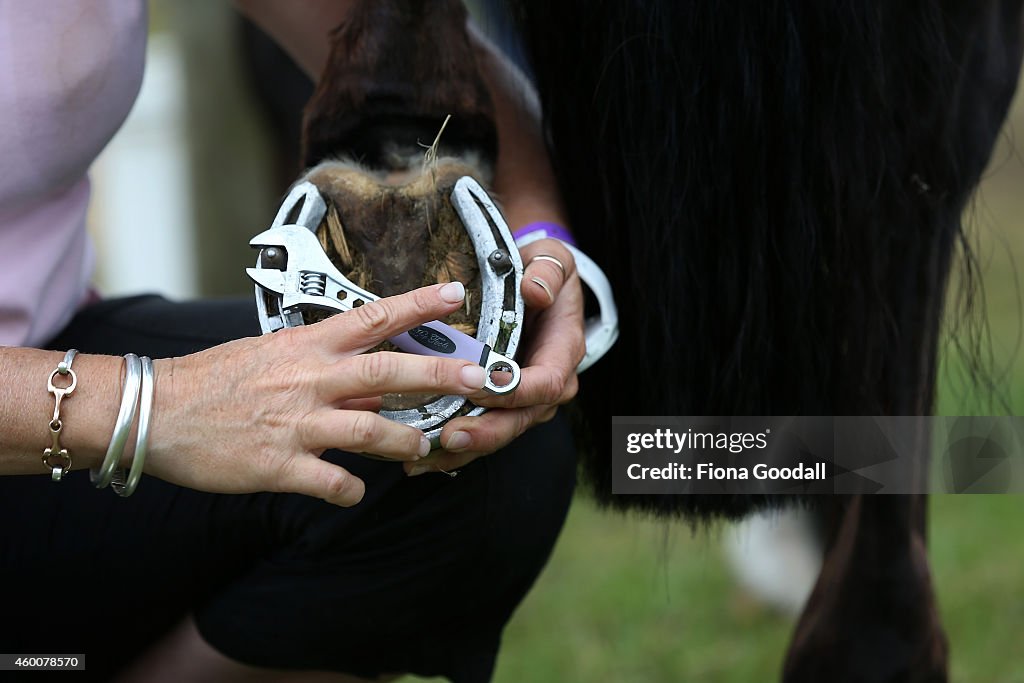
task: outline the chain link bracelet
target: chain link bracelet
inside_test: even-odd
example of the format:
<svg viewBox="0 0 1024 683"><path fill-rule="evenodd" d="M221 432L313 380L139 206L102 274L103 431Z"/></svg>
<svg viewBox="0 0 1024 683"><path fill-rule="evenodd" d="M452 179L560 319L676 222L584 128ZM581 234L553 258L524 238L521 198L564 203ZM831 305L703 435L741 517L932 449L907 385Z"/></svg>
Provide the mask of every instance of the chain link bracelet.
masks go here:
<svg viewBox="0 0 1024 683"><path fill-rule="evenodd" d="M77 377L72 368L73 361L78 352L76 349L70 349L54 371L48 377L47 390L54 395L55 403L53 414L49 426L52 442L51 446L43 450L42 459L43 466L51 471L51 481L61 481L63 477L72 468L72 459L69 451L61 445L60 438L63 426L60 414L61 403L64 398L72 394L77 385ZM67 387L58 387L53 383L58 375L71 378Z"/></svg>

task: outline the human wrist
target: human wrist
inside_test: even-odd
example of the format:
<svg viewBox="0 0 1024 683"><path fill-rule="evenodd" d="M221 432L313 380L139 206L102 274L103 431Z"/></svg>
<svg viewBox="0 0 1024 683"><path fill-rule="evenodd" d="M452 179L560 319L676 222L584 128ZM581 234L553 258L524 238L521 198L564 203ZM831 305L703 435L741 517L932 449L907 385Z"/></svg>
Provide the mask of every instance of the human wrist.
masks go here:
<svg viewBox="0 0 1024 683"><path fill-rule="evenodd" d="M538 239L556 239L572 246L577 246L571 231L563 224L551 221L535 221L513 230L512 235L517 245L521 247Z"/></svg>
<svg viewBox="0 0 1024 683"><path fill-rule="evenodd" d="M175 398L175 391L181 388L183 381L181 376L184 369L181 358L158 359L153 361L154 385L154 392L148 449L149 453L144 471L149 474L155 474L159 471L167 453L175 450L174 435L180 431L174 427L186 419L186 416L176 414L176 408L183 403Z"/></svg>

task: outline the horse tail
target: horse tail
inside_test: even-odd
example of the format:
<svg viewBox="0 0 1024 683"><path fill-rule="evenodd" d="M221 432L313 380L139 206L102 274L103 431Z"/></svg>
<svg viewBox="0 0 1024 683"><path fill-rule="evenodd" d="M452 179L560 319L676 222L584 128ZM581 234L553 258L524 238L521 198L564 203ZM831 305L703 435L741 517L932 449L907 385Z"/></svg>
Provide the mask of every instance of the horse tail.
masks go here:
<svg viewBox="0 0 1024 683"><path fill-rule="evenodd" d="M917 415L933 409L939 325L952 255L964 238L960 217L988 159L1015 88L1021 56L1021 2L870 1L853 3L770 0L746 3L661 0L614 2L522 0L517 9L543 107L551 152L578 241L609 273L620 311L621 339L610 356L582 376L580 396L593 436L584 454L585 470L603 500L655 511L737 514L774 501L765 497L688 496L610 497L610 415Z"/></svg>

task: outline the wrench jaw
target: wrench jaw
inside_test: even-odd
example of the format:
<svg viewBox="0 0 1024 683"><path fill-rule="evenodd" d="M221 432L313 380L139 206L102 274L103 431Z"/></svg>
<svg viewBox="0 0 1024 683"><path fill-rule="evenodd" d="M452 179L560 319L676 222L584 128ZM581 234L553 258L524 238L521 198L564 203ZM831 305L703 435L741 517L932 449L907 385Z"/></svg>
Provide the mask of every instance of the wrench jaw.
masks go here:
<svg viewBox="0 0 1024 683"><path fill-rule="evenodd" d="M290 307L285 303L284 276L286 272L290 255L284 248L282 229L288 227L304 228L315 238L315 233L327 210L326 204L317 187L312 182L302 181L293 186L282 202L270 228L251 239L249 245L260 250L254 268L247 269L247 273L254 282L257 312L262 332L266 334L286 328L297 327L307 323L301 308ZM273 248L282 251L276 258L267 258L267 251ZM322 302L315 305L316 310L325 308Z"/></svg>
<svg viewBox="0 0 1024 683"><path fill-rule="evenodd" d="M258 317L263 335L287 328L296 327L306 324L301 310L284 310L283 305L283 296L272 291L259 284L255 284L255 298ZM262 270L258 267L247 269L247 272Z"/></svg>
<svg viewBox="0 0 1024 683"><path fill-rule="evenodd" d="M270 228L251 239L250 245L260 251L255 266L246 272L254 282L257 311L263 333L304 325L326 314L342 312L379 297L354 285L328 259L315 234L327 211L326 202L315 184L305 179L295 185L284 200ZM510 231L495 204L476 181L466 175L455 183L450 200L471 240L480 270L482 296L476 339L491 348L485 366L489 373L487 389L496 393L505 393L519 384L522 372L512 359L519 344L524 313L521 286L524 268ZM425 405L403 410L381 410L382 416L420 429L437 449L443 426L456 417L481 414L487 410L460 396L443 396ZM490 373L495 370L511 371L511 383L499 385L491 380ZM312 313L322 314L310 319Z"/></svg>

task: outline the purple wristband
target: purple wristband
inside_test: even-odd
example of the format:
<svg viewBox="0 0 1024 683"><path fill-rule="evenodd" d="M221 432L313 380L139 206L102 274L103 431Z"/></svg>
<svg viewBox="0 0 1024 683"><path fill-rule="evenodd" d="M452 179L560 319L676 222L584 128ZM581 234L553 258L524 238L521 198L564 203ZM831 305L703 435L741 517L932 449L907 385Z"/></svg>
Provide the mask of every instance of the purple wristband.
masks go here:
<svg viewBox="0 0 1024 683"><path fill-rule="evenodd" d="M572 246L577 246L571 233L564 227L556 223L539 221L530 223L516 230L512 233L513 239L518 243L525 237L534 235L536 233L542 233L543 238L551 238L560 240Z"/></svg>

